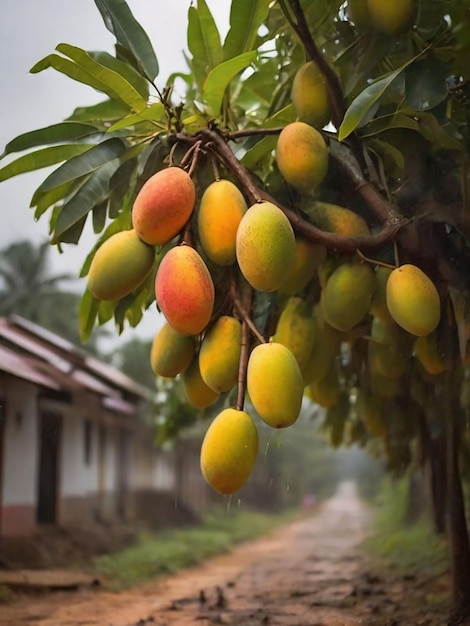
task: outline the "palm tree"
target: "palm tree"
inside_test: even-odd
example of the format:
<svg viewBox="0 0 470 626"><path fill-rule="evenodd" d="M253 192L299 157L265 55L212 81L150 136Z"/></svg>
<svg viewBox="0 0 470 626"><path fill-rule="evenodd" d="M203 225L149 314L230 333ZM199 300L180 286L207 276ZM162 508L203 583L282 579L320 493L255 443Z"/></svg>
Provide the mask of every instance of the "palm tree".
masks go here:
<svg viewBox="0 0 470 626"><path fill-rule="evenodd" d="M60 335L76 344L80 344L79 335L79 314L80 294L74 290L75 277L71 273L51 274L49 260L50 244L46 241L37 245L27 239L11 244L0 252L0 315L17 314ZM97 352L96 344L97 334L95 334L87 346L87 350Z"/></svg>

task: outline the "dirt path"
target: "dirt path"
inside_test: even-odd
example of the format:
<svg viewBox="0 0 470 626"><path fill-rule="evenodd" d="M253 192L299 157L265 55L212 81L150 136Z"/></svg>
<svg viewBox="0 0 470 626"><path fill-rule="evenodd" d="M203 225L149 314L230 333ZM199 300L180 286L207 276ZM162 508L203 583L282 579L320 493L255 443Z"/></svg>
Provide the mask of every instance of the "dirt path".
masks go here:
<svg viewBox="0 0 470 626"><path fill-rule="evenodd" d="M384 581L365 578L360 571L361 559L357 548L367 529L370 514L358 500L353 483L345 483L334 498L325 503L316 515L280 529L266 538L238 546L229 554L209 560L202 565L119 594L102 591L85 591L28 598L0 608L0 626L20 626L26 624L37 626L187 626L193 624L222 624L236 626L310 626L395 625L436 624L442 626L445 621L434 622L425 617L402 621L397 619L397 609L406 592L403 584L394 587L386 598L382 597Z"/></svg>

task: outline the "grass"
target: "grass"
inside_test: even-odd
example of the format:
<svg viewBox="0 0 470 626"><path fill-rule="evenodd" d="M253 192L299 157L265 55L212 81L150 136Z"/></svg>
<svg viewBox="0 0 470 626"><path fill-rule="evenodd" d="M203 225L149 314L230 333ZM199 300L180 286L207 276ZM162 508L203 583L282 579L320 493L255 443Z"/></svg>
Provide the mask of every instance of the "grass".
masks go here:
<svg viewBox="0 0 470 626"><path fill-rule="evenodd" d="M447 571L449 567L448 545L446 538L438 535L434 532L429 515L424 513L421 518L412 524L405 524L404 520L407 492L407 479L397 482L385 481L381 494L378 508L374 521L372 534L364 543L365 550L372 558L383 561L391 568L405 575L419 575L425 571L427 577L435 576Z"/></svg>
<svg viewBox="0 0 470 626"><path fill-rule="evenodd" d="M163 575L169 574L198 563L208 558L228 551L237 543L263 535L277 527L294 519L298 512L287 512L282 514L272 515L256 512L215 510L205 516L199 526L167 529L153 534L142 533L135 544L114 554L99 557L94 561L97 573L105 577L105 583L108 588L115 590L123 589Z"/></svg>

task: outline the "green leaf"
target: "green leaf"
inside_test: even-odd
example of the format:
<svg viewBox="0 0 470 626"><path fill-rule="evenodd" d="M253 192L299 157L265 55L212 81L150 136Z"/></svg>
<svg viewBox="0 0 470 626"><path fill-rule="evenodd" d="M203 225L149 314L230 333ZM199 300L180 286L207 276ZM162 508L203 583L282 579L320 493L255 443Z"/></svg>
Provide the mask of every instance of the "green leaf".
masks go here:
<svg viewBox="0 0 470 626"><path fill-rule="evenodd" d="M80 339L82 343L86 343L90 337L93 329L100 305L100 301L96 300L89 290L86 287L81 300L79 310L79 323Z"/></svg>
<svg viewBox="0 0 470 626"><path fill-rule="evenodd" d="M88 51L88 54L96 61L102 65L116 72L126 79L146 101L149 95L149 83L136 69L127 63L120 60L105 51Z"/></svg>
<svg viewBox="0 0 470 626"><path fill-rule="evenodd" d="M119 160L115 159L105 164L92 174L70 199L63 205L54 226L54 239L58 238L75 224L83 219L88 213L92 209L103 202L107 198L109 191L109 182L111 177L119 166Z"/></svg>
<svg viewBox="0 0 470 626"><path fill-rule="evenodd" d="M204 84L203 89L203 95L205 99L214 112L218 113L222 104L225 91L231 80L240 72L245 69L253 63L257 56L257 51L249 51L222 63L210 71Z"/></svg>
<svg viewBox="0 0 470 626"><path fill-rule="evenodd" d="M341 141L348 137L359 125L368 112L378 101L393 82L403 71L403 67L388 74L384 77L373 82L360 93L353 101L347 110L342 123L339 129L338 138Z"/></svg>
<svg viewBox="0 0 470 626"><path fill-rule="evenodd" d="M408 104L413 108L420 111L425 111L433 108L446 99L448 95L447 78L449 72L448 67L437 59L430 56L420 62L414 64L405 71L405 93Z"/></svg>
<svg viewBox="0 0 470 626"><path fill-rule="evenodd" d="M8 143L5 148L3 155L0 156L1 159L8 154L33 148L41 145L59 143L80 139L94 134L100 132L95 126L89 124L70 122L67 121L19 135Z"/></svg>
<svg viewBox="0 0 470 626"><path fill-rule="evenodd" d="M95 0L95 4L100 12L106 27L116 38L117 42L131 53L136 62L137 66L143 75L151 81L155 79L159 71L158 61L149 38L146 32L134 17L125 0Z"/></svg>
<svg viewBox="0 0 470 626"><path fill-rule="evenodd" d="M162 129L166 129L166 124L163 123L165 112L164 106L160 101L149 106L142 112L126 116L108 128L108 132L112 132L146 122L152 122Z"/></svg>
<svg viewBox="0 0 470 626"><path fill-rule="evenodd" d="M271 0L259 0L255 2L252 0L238 0L232 2L230 16L230 28L225 39L223 48L224 56L226 60L237 56L244 52L253 50L255 46L259 28L263 23L268 15Z"/></svg>
<svg viewBox="0 0 470 626"><path fill-rule="evenodd" d="M49 208L75 191L84 181L85 176L65 183L46 192L39 194L35 192L30 203L30 207L36 206L35 214L34 215L35 219L39 219Z"/></svg>
<svg viewBox="0 0 470 626"><path fill-rule="evenodd" d="M101 232L105 226L106 222L107 212L107 199L96 206L92 210L92 214L93 232L96 234Z"/></svg>
<svg viewBox="0 0 470 626"><path fill-rule="evenodd" d="M130 195L133 184L131 184L131 178L133 175L139 159L135 156L133 159L127 160L119 166L119 167L111 177L109 188L108 212L111 219L116 218L123 209L124 199L126 196Z"/></svg>
<svg viewBox="0 0 470 626"><path fill-rule="evenodd" d="M56 50L73 60L74 62L102 84L106 93L115 99L119 99L126 104L132 109L137 112L146 108L147 104L147 96L142 96L130 82L114 69L110 69L98 62L88 53L80 48L64 43L60 43L56 48Z"/></svg>
<svg viewBox="0 0 470 626"><path fill-rule="evenodd" d="M112 138L90 148L87 145L88 150L84 154L71 158L61 166L52 172L43 182L37 190L37 193L42 193L73 179L92 173L106 163L120 156L126 150L127 146L125 142L117 138Z"/></svg>
<svg viewBox="0 0 470 626"><path fill-rule="evenodd" d="M46 148L32 152L17 159L0 169L0 182L20 174L50 166L65 161L92 149L89 145L75 144L56 146Z"/></svg>
<svg viewBox="0 0 470 626"><path fill-rule="evenodd" d="M129 113L129 109L121 102L109 99L97 104L85 107L79 107L75 109L73 113L68 119L70 121L92 122L100 125L100 127L107 123L120 119Z"/></svg>
<svg viewBox="0 0 470 626"><path fill-rule="evenodd" d="M207 6L205 0L198 0L197 9L191 5L188 12L188 30L187 37L189 50L193 56L193 69L198 83L201 84L209 71L218 65L223 61L223 51L218 31L213 18Z"/></svg>

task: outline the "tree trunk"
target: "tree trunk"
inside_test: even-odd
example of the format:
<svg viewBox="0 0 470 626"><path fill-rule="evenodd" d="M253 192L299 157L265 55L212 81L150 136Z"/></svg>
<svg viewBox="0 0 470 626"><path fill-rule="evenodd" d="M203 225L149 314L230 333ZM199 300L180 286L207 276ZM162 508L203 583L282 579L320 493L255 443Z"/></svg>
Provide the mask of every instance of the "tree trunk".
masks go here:
<svg viewBox="0 0 470 626"><path fill-rule="evenodd" d="M447 480L448 502L448 526L451 555L451 567L455 612L450 624L458 624L470 616L470 550L467 523L466 523L464 499L459 464L460 426L460 406L453 398L453 394L448 393L445 402L446 409L445 413L447 428ZM447 393L452 390L448 386Z"/></svg>
<svg viewBox="0 0 470 626"><path fill-rule="evenodd" d="M447 506L447 485L446 478L447 474L446 467L446 443L445 434L442 434L434 438L429 438L429 456L430 478L431 496L432 514L434 529L437 534L444 534L446 528Z"/></svg>

